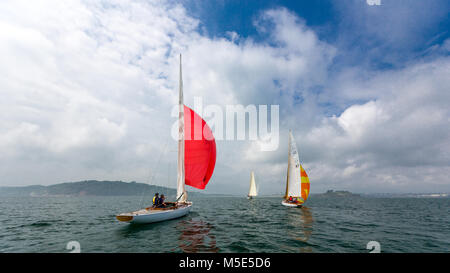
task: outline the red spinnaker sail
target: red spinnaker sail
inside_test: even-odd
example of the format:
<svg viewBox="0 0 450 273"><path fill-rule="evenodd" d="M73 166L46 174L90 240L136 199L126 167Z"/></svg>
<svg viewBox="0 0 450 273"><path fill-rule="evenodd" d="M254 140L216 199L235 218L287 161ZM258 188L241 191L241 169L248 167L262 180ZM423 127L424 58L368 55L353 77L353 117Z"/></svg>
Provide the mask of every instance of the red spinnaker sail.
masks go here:
<svg viewBox="0 0 450 273"><path fill-rule="evenodd" d="M187 106L184 106L184 110L185 156L185 184L200 189L204 189L213 174L216 158L216 146L214 137L211 130L204 120L200 116Z"/></svg>

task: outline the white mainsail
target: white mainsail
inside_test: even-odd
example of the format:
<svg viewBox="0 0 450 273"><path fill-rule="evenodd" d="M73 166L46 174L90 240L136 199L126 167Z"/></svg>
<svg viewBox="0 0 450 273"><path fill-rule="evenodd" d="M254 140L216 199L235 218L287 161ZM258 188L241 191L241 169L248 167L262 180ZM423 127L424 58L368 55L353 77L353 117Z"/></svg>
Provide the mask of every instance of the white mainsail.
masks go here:
<svg viewBox="0 0 450 273"><path fill-rule="evenodd" d="M257 192L255 180L254 176L254 172L252 170L251 174L250 183L250 187L249 191L248 196L257 196Z"/></svg>
<svg viewBox="0 0 450 273"><path fill-rule="evenodd" d="M295 197L301 197L301 173L299 157L295 141L291 131L289 131L289 147L288 164L287 183L285 199L289 198L290 196Z"/></svg>
<svg viewBox="0 0 450 273"><path fill-rule="evenodd" d="M187 202L187 195L185 189L185 170L184 155L185 151L184 124L184 110L183 93L182 70L181 53L180 55L179 90L179 132L178 151L178 155L177 178L177 195L176 199L180 202Z"/></svg>

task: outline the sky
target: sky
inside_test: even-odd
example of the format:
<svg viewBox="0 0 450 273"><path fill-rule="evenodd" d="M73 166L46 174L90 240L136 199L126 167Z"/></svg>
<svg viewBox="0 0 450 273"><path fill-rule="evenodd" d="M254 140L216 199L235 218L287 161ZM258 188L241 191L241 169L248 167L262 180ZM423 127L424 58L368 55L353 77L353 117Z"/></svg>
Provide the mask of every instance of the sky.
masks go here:
<svg viewBox="0 0 450 273"><path fill-rule="evenodd" d="M307 1L165 0L147 1L113 0L106 1L54 0L31 1L5 0L0 5L0 186L48 185L63 182L95 179L133 181L172 187L176 185L177 142L170 137L170 129L175 120L170 111L178 99L178 54L182 54L185 105L193 106L195 97L201 97L205 105L280 105L280 144L276 151L260 151L257 141L244 140L236 141L217 140L217 157L215 171L205 192L244 195L248 192L250 172L254 171L260 194L282 194L285 189L289 129L293 130L302 163L310 178L312 193L319 193L331 189L367 193L450 192L450 18L450 2L445 0L381 0L381 5L368 5L365 0L334 1L328 0Z"/></svg>

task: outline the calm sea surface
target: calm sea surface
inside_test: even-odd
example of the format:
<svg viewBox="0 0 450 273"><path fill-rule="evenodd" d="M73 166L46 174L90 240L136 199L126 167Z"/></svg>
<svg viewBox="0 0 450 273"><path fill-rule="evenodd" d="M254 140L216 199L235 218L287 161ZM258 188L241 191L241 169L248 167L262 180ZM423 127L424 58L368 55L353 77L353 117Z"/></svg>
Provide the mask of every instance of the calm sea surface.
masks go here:
<svg viewBox="0 0 450 273"><path fill-rule="evenodd" d="M259 198L252 200L236 197L195 197L191 199L194 203L191 213L185 217L160 223L138 226L118 222L115 218L116 214L141 208L141 197L126 197L50 197L0 198L0 252L70 252L66 248L68 241L79 241L82 252L370 252L366 248L368 241L380 242L381 252L450 252L450 199L414 198L327 198L311 197L306 208L301 209L282 207L280 198Z"/></svg>

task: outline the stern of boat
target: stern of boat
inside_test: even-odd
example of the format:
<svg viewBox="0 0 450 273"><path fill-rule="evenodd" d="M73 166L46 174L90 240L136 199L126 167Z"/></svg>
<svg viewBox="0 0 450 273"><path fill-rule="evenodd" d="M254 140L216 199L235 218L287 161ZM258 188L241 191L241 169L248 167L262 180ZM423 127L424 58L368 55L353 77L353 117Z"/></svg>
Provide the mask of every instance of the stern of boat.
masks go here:
<svg viewBox="0 0 450 273"><path fill-rule="evenodd" d="M134 217L132 215L126 214L120 214L116 216L116 219L122 222L130 222L132 221Z"/></svg>

